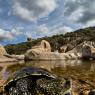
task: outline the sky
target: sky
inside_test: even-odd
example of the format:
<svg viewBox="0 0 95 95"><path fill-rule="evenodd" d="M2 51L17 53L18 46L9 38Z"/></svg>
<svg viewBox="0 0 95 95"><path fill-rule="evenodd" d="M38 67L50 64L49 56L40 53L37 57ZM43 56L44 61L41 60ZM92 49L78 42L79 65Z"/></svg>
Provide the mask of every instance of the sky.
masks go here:
<svg viewBox="0 0 95 95"><path fill-rule="evenodd" d="M46 36L50 36L58 34L63 34L67 32L71 32L82 28L93 26L95 25L95 0L0 0L0 44L4 44L4 45L8 44L12 44L26 41L27 37L31 37L34 39Z"/></svg>

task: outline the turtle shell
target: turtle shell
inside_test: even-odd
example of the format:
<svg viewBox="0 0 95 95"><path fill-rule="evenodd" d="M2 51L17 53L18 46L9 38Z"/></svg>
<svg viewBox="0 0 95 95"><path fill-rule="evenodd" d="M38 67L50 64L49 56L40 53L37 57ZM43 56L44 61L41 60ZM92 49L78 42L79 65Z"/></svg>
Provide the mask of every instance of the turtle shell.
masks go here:
<svg viewBox="0 0 95 95"><path fill-rule="evenodd" d="M46 69L33 67L26 67L28 68L24 68L16 72L14 76L13 81L15 81L19 79L27 77L31 77L37 79L46 77L49 78L56 78L56 76L52 74L48 71Z"/></svg>
<svg viewBox="0 0 95 95"><path fill-rule="evenodd" d="M18 71L14 74L13 79L6 84L5 88L4 88L7 93L8 91L11 86L15 86L17 80L24 78L31 77L31 78L36 80L42 78L50 78L55 79L56 77L56 76L52 74L48 71L46 69L33 67L28 67L24 68Z"/></svg>

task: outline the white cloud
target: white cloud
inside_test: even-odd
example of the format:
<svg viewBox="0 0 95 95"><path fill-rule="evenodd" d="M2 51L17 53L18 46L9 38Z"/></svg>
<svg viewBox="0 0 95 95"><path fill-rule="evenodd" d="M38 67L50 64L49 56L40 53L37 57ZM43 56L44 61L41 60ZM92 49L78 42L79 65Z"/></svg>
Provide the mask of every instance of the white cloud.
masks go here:
<svg viewBox="0 0 95 95"><path fill-rule="evenodd" d="M65 3L64 9L62 10L66 10L63 14L63 16L68 17L66 18L70 21L69 22L75 23L79 23L85 26L87 23L88 26L93 25L94 25L93 20L95 20L95 11L94 13L95 9L95 0L66 0Z"/></svg>
<svg viewBox="0 0 95 95"><path fill-rule="evenodd" d="M46 25L44 24L42 25L41 25L37 27L37 31L41 34L45 34L49 32L49 31Z"/></svg>
<svg viewBox="0 0 95 95"><path fill-rule="evenodd" d="M38 26L36 30L36 36L48 36L48 35L50 32L48 27L44 24L39 26Z"/></svg>
<svg viewBox="0 0 95 95"><path fill-rule="evenodd" d="M27 37L32 37L37 38L47 36L51 36L49 34L51 33L49 29L46 25L47 24L41 24L43 25L35 26L37 27L33 30L24 32L23 34Z"/></svg>
<svg viewBox="0 0 95 95"><path fill-rule="evenodd" d="M77 22L83 15L84 10L83 7L81 7L77 9L71 13L71 14L68 18L69 20L73 22Z"/></svg>
<svg viewBox="0 0 95 95"><path fill-rule="evenodd" d="M90 20L92 21L88 21L84 26L83 24L83 28L85 28L91 26L95 26L95 20Z"/></svg>
<svg viewBox="0 0 95 95"><path fill-rule="evenodd" d="M3 39L13 39L13 38L12 34L8 31L1 29L0 30L0 38Z"/></svg>
<svg viewBox="0 0 95 95"><path fill-rule="evenodd" d="M19 30L22 28L14 28L11 30L11 34L15 35L13 36L18 35L16 36L23 34L25 34Z"/></svg>
<svg viewBox="0 0 95 95"><path fill-rule="evenodd" d="M12 29L11 31L3 30L5 29L0 29L0 40L3 40L7 39L11 40L15 38L17 36L22 34L22 32L21 32L17 29Z"/></svg>
<svg viewBox="0 0 95 95"><path fill-rule="evenodd" d="M14 6L13 4L14 13L22 18L26 20L32 21L36 21L40 18L46 17L53 11L54 11L57 6L56 0L14 0Z"/></svg>
<svg viewBox="0 0 95 95"><path fill-rule="evenodd" d="M56 25L51 28L51 27L46 26L46 24L45 24L38 26L36 30L36 36L39 37L47 36L51 36L55 34L64 34L68 32L72 32L73 30L71 27L67 26L58 26Z"/></svg>
<svg viewBox="0 0 95 95"><path fill-rule="evenodd" d="M67 26L62 26L60 27L59 27L54 30L53 31L57 34L64 34L68 32L72 32L73 30L71 27Z"/></svg>
<svg viewBox="0 0 95 95"><path fill-rule="evenodd" d="M32 37L32 33L30 32L25 32L24 34L27 38L30 37L28 38Z"/></svg>

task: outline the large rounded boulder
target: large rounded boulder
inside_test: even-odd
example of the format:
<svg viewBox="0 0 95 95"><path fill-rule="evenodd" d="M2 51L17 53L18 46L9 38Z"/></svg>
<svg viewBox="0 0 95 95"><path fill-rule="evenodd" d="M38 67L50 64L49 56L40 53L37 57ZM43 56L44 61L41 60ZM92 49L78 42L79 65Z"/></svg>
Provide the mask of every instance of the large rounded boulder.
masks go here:
<svg viewBox="0 0 95 95"><path fill-rule="evenodd" d="M49 42L45 40L42 40L41 42L34 46L33 46L31 50L33 50L39 52L51 52L51 47Z"/></svg>
<svg viewBox="0 0 95 95"><path fill-rule="evenodd" d="M44 53L51 53L51 47L48 41L44 40L42 40L42 41L35 46L34 46L29 50L26 52L25 56L25 60L29 60L37 58L36 59L38 58L38 60L40 56Z"/></svg>

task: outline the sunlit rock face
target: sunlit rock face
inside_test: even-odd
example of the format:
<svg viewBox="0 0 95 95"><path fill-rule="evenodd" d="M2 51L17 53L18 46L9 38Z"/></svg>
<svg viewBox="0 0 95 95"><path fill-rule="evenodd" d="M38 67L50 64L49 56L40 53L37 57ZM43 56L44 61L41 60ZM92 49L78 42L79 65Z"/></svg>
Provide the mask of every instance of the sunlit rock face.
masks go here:
<svg viewBox="0 0 95 95"><path fill-rule="evenodd" d="M93 46L91 47L95 48L95 43L91 41L85 41L72 48L72 50L67 51L70 53L82 53L83 51L84 46Z"/></svg>
<svg viewBox="0 0 95 95"><path fill-rule="evenodd" d="M5 49L1 44L0 46L0 63L5 62L9 62L18 61L14 58L12 58L5 56L8 55Z"/></svg>
<svg viewBox="0 0 95 95"><path fill-rule="evenodd" d="M65 53L51 52L51 47L49 43L47 41L43 40L42 40L40 44L41 45L37 45L33 47L31 48L33 49L28 50L25 55L25 60L53 60L66 59L77 59L81 57L81 56L78 52L77 54L73 53Z"/></svg>
<svg viewBox="0 0 95 95"><path fill-rule="evenodd" d="M45 40L43 40L35 46L34 47L33 46L31 50L39 52L51 52L51 47L49 42Z"/></svg>
<svg viewBox="0 0 95 95"><path fill-rule="evenodd" d="M40 57L43 53L48 53L46 52L50 53L51 51L51 47L49 43L50 42L45 41L47 40L43 40L35 46L31 48L31 49L27 51L25 55L25 59L28 60L33 58L37 58L36 59Z"/></svg>
<svg viewBox="0 0 95 95"><path fill-rule="evenodd" d="M67 52L67 47L68 49L67 45L63 45L65 46L60 47L60 52L63 53Z"/></svg>
<svg viewBox="0 0 95 95"><path fill-rule="evenodd" d="M89 41L85 41L82 43L81 43L72 49L73 50L67 51L68 47L66 46L65 45L62 49L64 50L60 53L58 52L51 52L51 48L49 43L43 40L40 44L40 45L35 46L31 49L27 51L25 55L25 59L30 60L54 60L65 59L69 60L67 59L76 59L87 58L91 59L89 58L95 58L95 49L94 46L95 48L94 42Z"/></svg>
<svg viewBox="0 0 95 95"><path fill-rule="evenodd" d="M81 43L71 50L67 52L70 53L80 53L82 56L82 58L89 58L87 59L94 58L95 60L95 43L91 41L85 41Z"/></svg>
<svg viewBox="0 0 95 95"><path fill-rule="evenodd" d="M7 53L5 49L1 44L0 46L0 56L2 56Z"/></svg>

